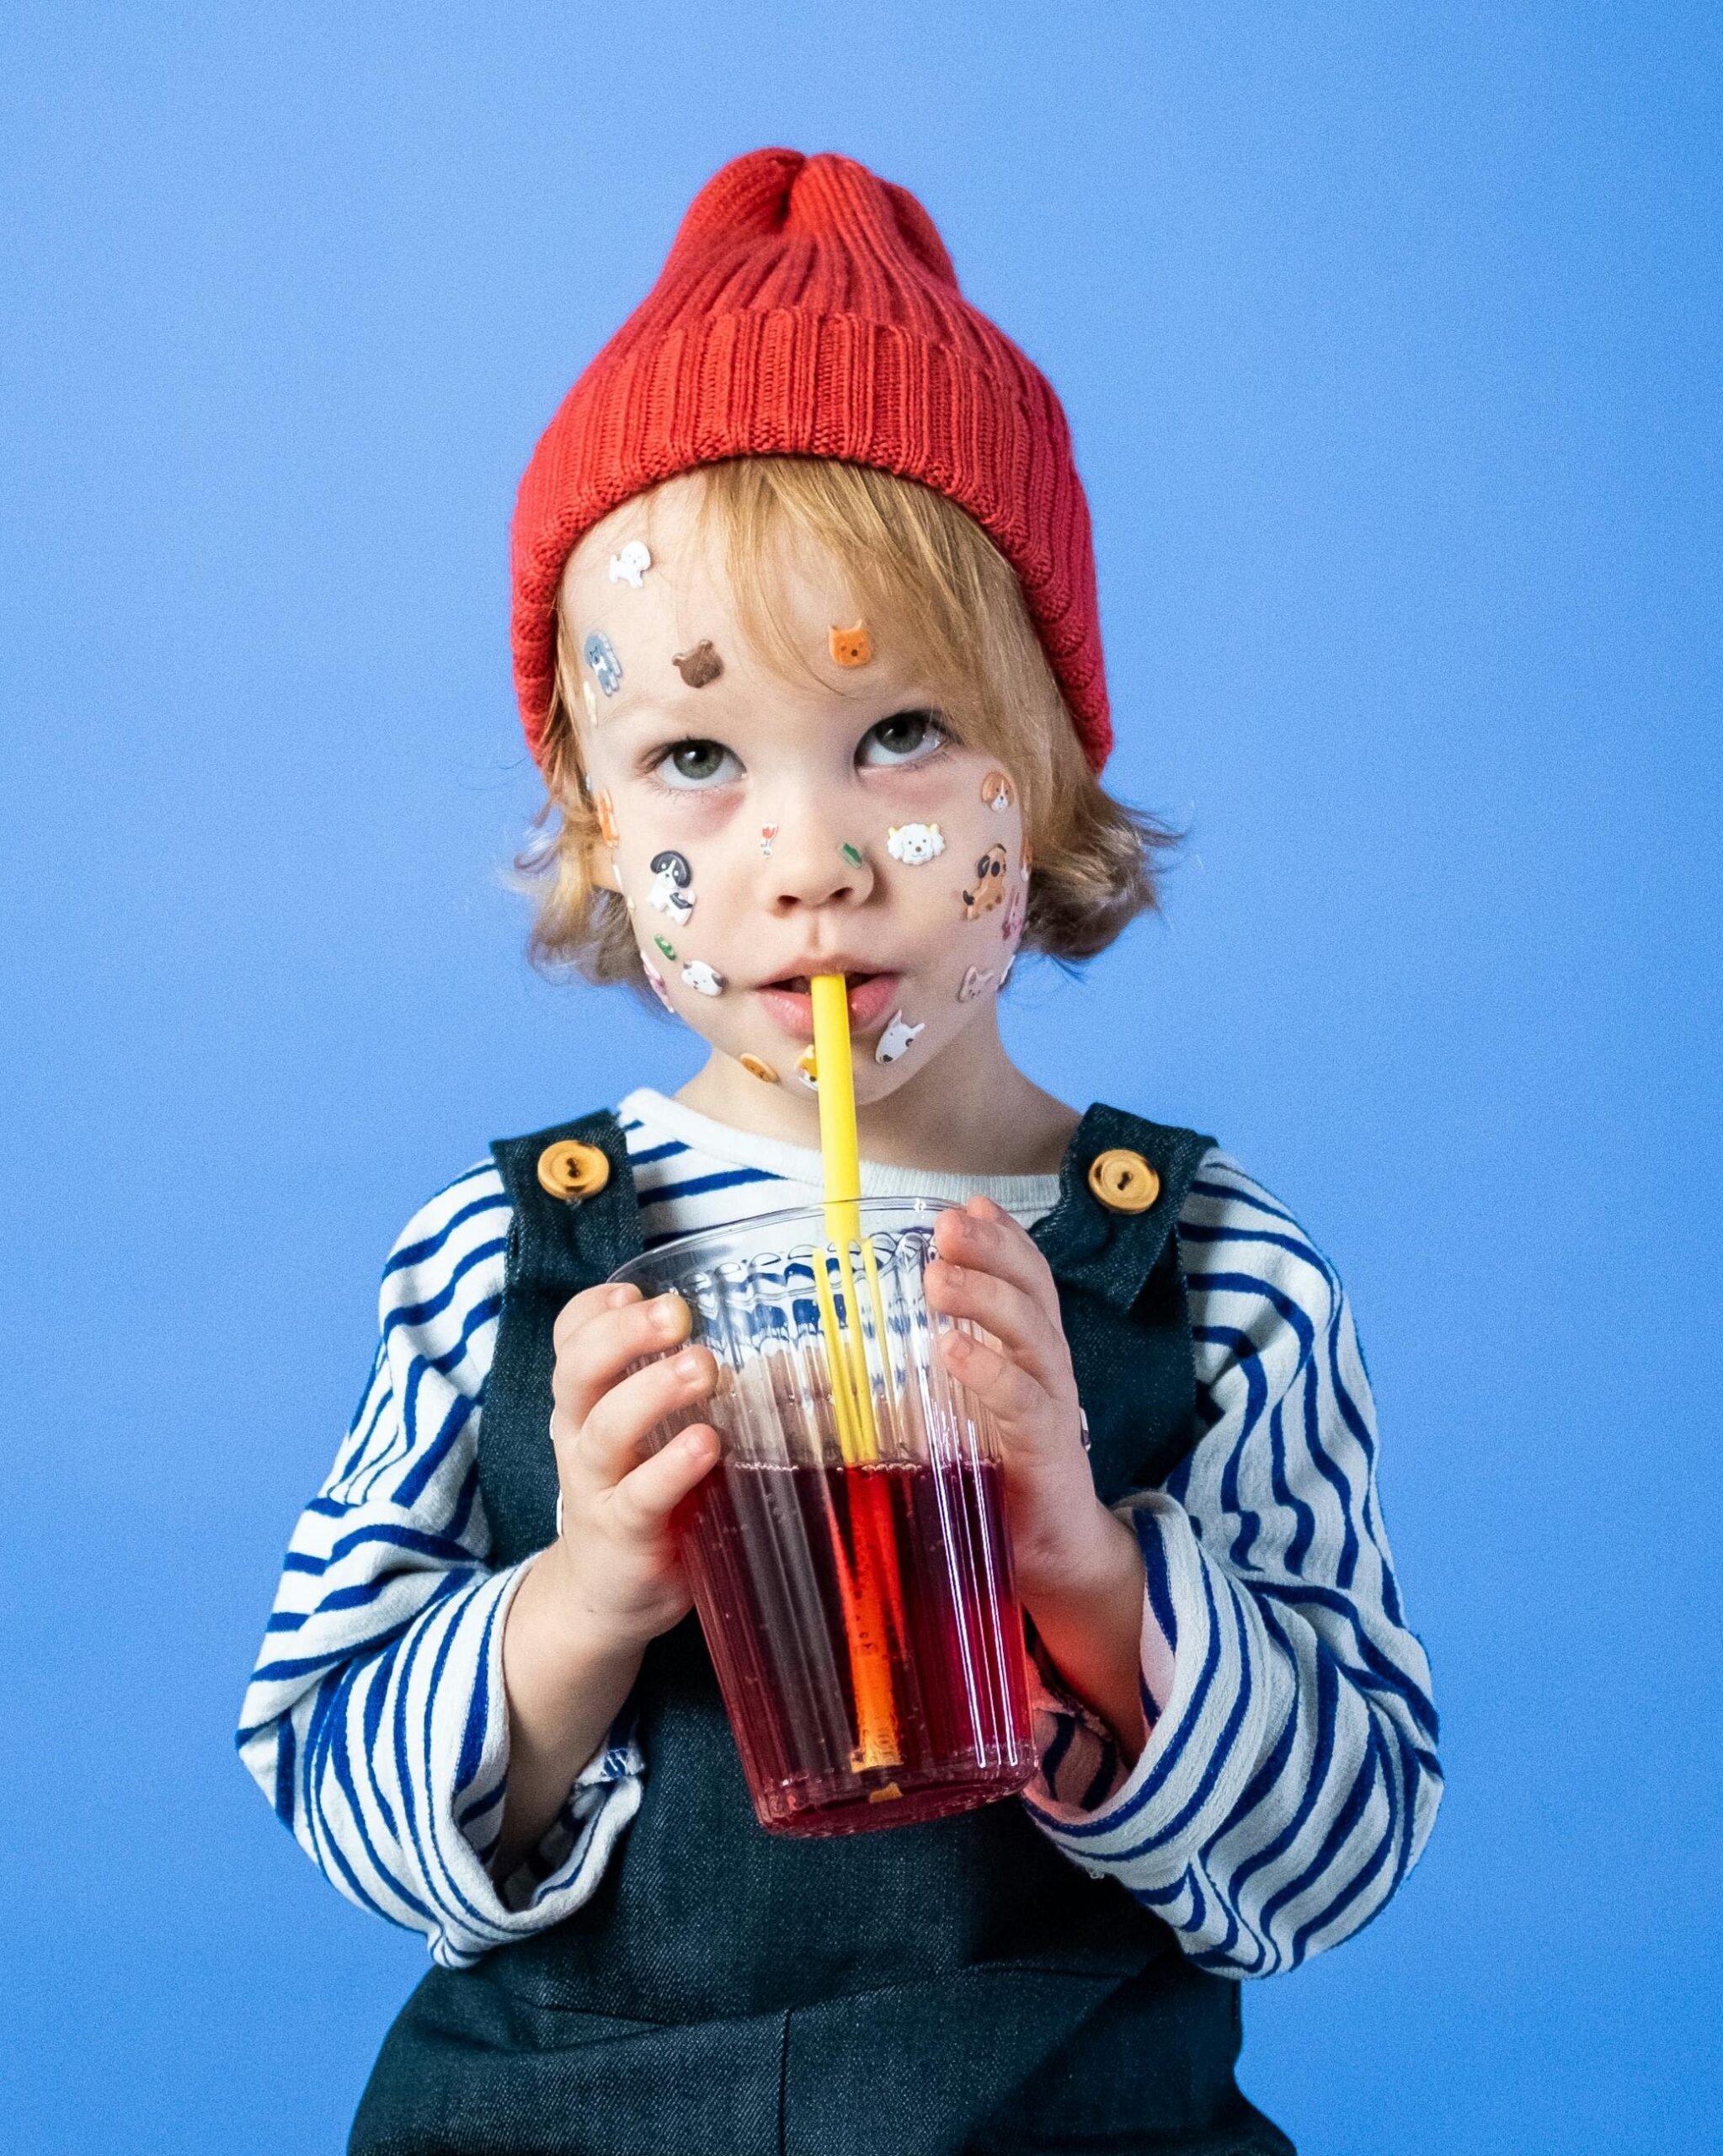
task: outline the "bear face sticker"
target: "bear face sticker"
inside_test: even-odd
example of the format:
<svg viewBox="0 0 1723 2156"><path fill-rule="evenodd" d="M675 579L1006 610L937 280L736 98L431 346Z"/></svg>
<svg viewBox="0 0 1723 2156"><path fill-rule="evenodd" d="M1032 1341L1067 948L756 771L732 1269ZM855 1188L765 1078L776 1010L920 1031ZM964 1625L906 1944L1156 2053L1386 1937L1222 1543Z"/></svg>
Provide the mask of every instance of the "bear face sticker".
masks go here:
<svg viewBox="0 0 1723 2156"><path fill-rule="evenodd" d="M699 689L718 679L723 672L723 662L711 640L703 640L685 652L673 655L673 661L685 685L693 689Z"/></svg>
<svg viewBox="0 0 1723 2156"><path fill-rule="evenodd" d="M600 687L607 698L617 694L622 678L622 669L610 640L602 632L593 631L585 640L582 653L585 662L596 678Z"/></svg>
<svg viewBox="0 0 1723 2156"><path fill-rule="evenodd" d="M637 539L627 542L618 552L611 557L609 566L609 580L612 583L625 583L636 590L641 590L643 575L652 567L652 556L645 543Z"/></svg>
<svg viewBox="0 0 1723 2156"><path fill-rule="evenodd" d="M648 894L648 901L654 909L669 915L675 926L685 926L696 902L687 889L691 882L691 870L685 857L677 851L665 851L654 856L648 865L654 879Z"/></svg>
<svg viewBox="0 0 1723 2156"><path fill-rule="evenodd" d="M691 960L682 968L681 979L701 995L710 997L718 996L723 992L727 984L725 977L703 961Z"/></svg>
<svg viewBox="0 0 1723 2156"><path fill-rule="evenodd" d="M961 893L964 920L974 921L1000 905L1004 899L1007 850L1003 843L995 843L978 859L974 887Z"/></svg>
<svg viewBox="0 0 1723 2156"><path fill-rule="evenodd" d="M1011 807L1015 799L1015 793L1010 777L1001 771L989 771L981 782L980 797L984 805L999 814L1003 814Z"/></svg>
<svg viewBox="0 0 1723 2156"><path fill-rule="evenodd" d="M893 858L906 865L923 865L944 852L945 841L938 824L912 824L888 829L888 850Z"/></svg>
<svg viewBox="0 0 1723 2156"><path fill-rule="evenodd" d="M869 664L872 656L870 634L864 622L858 622L854 627L846 629L833 624L829 630L829 652L833 663L842 668L856 668Z"/></svg>
<svg viewBox="0 0 1723 2156"><path fill-rule="evenodd" d="M874 1060L879 1065L888 1065L901 1058L925 1028L925 1024L910 1025L900 1009L894 1016L876 1047Z"/></svg>

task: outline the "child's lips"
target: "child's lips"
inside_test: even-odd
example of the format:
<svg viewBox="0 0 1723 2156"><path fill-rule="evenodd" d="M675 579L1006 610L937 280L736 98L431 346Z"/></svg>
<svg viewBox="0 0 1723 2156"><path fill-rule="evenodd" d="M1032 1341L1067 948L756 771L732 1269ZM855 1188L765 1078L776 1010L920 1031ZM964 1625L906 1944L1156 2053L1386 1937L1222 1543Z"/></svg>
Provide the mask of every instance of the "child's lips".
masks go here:
<svg viewBox="0 0 1723 2156"><path fill-rule="evenodd" d="M851 976L846 1001L852 1033L862 1034L882 1024L895 1006L901 976L894 972ZM807 989L772 983L755 990L755 995L779 1027L797 1039L810 1043L813 1037L811 995Z"/></svg>

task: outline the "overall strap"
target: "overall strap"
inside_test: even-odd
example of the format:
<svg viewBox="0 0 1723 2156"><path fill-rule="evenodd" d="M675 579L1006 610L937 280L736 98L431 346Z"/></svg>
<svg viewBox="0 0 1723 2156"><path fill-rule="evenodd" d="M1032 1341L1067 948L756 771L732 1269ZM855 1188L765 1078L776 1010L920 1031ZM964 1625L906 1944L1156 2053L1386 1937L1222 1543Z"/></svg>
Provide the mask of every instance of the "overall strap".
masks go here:
<svg viewBox="0 0 1723 2156"><path fill-rule="evenodd" d="M1112 1505L1130 1490L1158 1486L1188 1450L1198 1435L1192 1351L1183 1269L1175 1228L1198 1165L1214 1141L1187 1129L1161 1125L1097 1102L1087 1111L1064 1157L1059 1202L1032 1231L1058 1282L1064 1328L1089 1422L1091 1470L1102 1501Z"/></svg>
<svg viewBox="0 0 1723 2156"><path fill-rule="evenodd" d="M478 1447L480 1485L492 1533L493 1562L510 1564L549 1543L555 1531L557 1477L548 1437L554 1318L572 1296L602 1281L641 1250L637 1203L624 1135L613 1113L603 1110L520 1137L493 1141L490 1150L512 1206L503 1310L481 1418Z"/></svg>

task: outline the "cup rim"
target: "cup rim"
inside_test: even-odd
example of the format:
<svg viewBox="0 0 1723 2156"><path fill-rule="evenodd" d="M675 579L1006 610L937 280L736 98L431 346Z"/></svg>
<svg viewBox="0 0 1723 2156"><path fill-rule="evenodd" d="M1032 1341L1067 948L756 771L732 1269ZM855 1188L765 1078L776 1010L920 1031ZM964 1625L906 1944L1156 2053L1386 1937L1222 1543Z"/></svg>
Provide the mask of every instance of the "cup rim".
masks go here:
<svg viewBox="0 0 1723 2156"><path fill-rule="evenodd" d="M632 1281L636 1267L685 1254L693 1246L756 1230L768 1230L797 1219L823 1222L827 1209L824 1199L809 1204L787 1208L728 1223L717 1223L664 1241L626 1261L609 1275L606 1283ZM872 1196L852 1201L863 1218L871 1214L907 1211L926 1215L930 1223L942 1212L955 1209L953 1200L906 1193L902 1196ZM830 1240L818 1232L808 1238L810 1243Z"/></svg>

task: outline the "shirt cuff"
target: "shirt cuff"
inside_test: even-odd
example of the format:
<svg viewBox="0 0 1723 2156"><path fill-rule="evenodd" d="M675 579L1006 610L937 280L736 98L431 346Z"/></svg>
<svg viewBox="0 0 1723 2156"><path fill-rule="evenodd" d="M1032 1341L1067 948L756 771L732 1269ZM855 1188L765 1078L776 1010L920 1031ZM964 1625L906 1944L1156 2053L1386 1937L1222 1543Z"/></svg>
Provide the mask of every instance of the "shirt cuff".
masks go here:
<svg viewBox="0 0 1723 2156"><path fill-rule="evenodd" d="M1047 1653L1030 1620L1027 1624L1032 1716L1041 1768L1026 1793L1032 1802L1075 1816L1091 1813L1111 1800L1132 1773L1112 1730L1091 1705L1070 1689ZM1147 1577L1139 1637L1139 1692L1145 1726L1150 1732L1173 1688L1176 1629L1157 1536L1141 1538ZM1134 1513L1125 1513L1126 1524L1136 1527Z"/></svg>
<svg viewBox="0 0 1723 2156"><path fill-rule="evenodd" d="M1022 1793L1031 1815L1057 1846L1093 1876L1123 1876L1140 1897L1151 1900L1154 1887L1182 1878L1191 1850L1227 1818L1259 1748L1265 1705L1248 1673L1256 1652L1250 1619L1232 1585L1205 1559L1187 1516L1174 1499L1155 1493L1134 1502L1123 1514L1139 1535L1146 1571L1142 1688L1150 1737L1134 1766L1102 1782L1098 1766L1089 1787L1078 1789L1076 1774L1043 1772Z"/></svg>

